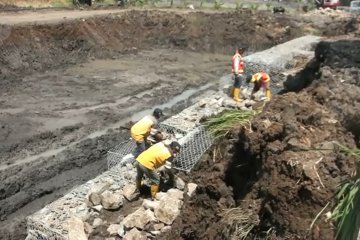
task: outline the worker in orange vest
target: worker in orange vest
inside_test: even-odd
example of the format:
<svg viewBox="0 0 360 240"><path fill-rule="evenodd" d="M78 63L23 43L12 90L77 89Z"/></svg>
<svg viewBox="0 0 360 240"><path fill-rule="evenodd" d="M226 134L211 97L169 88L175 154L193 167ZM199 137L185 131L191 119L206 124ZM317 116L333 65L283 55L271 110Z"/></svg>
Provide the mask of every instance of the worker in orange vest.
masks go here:
<svg viewBox="0 0 360 240"><path fill-rule="evenodd" d="M241 102L241 88L243 76L244 68L244 62L241 54L243 54L244 50L243 48L236 48L234 56L232 58L232 72L234 75L234 83L233 87L231 91L231 95L235 101L239 102L240 100Z"/></svg>
<svg viewBox="0 0 360 240"><path fill-rule="evenodd" d="M166 145L163 141L155 144L146 150L141 153L136 159L136 167L137 171L136 184L137 188L140 190L142 184L142 180L144 175L148 177L151 181L151 185L150 190L152 199L155 199L156 192L159 192L160 178L159 174L155 171L164 165L167 171L171 171L171 163L176 155L180 152L181 147L179 143L174 141L169 144L171 145Z"/></svg>
<svg viewBox="0 0 360 240"><path fill-rule="evenodd" d="M269 75L267 73L263 72L258 72L251 76L251 75L247 77L247 83L251 82L255 84L254 85L251 95L251 99L254 99L254 94L260 90L261 87L266 93L267 100L270 100L271 96L270 83L271 80Z"/></svg>
<svg viewBox="0 0 360 240"><path fill-rule="evenodd" d="M136 142L136 151L134 154L135 158L146 149L146 144L147 138L150 134L152 128L157 125L157 124L159 120L163 115L163 113L161 109L157 108L153 111L153 114L144 117L139 121L132 126L130 130L132 139Z"/></svg>

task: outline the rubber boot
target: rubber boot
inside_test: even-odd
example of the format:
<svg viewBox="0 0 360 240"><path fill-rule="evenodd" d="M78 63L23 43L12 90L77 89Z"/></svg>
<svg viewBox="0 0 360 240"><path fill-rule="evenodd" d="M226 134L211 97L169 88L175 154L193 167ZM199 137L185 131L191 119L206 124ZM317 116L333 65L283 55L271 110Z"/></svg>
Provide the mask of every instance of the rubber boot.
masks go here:
<svg viewBox="0 0 360 240"><path fill-rule="evenodd" d="M269 101L271 98L271 92L268 88L266 91L266 96Z"/></svg>
<svg viewBox="0 0 360 240"><path fill-rule="evenodd" d="M153 184L153 186L152 184L150 188L151 192L151 198L154 200L157 193L158 193L159 189L159 185L157 185Z"/></svg>
<svg viewBox="0 0 360 240"><path fill-rule="evenodd" d="M234 96L234 89L236 89L232 86L230 89L230 97L233 98Z"/></svg>
<svg viewBox="0 0 360 240"><path fill-rule="evenodd" d="M143 182L142 178L141 180L136 180L136 186L138 190L140 190L143 183Z"/></svg>
<svg viewBox="0 0 360 240"><path fill-rule="evenodd" d="M234 88L234 94L233 98L235 101L240 102L241 101L240 96L241 92L240 94L240 88Z"/></svg>

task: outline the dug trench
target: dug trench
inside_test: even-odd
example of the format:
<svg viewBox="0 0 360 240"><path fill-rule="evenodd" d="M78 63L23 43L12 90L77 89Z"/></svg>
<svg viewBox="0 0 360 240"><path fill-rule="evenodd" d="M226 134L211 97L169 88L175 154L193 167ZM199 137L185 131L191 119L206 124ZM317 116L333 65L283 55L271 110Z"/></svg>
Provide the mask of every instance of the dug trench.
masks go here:
<svg viewBox="0 0 360 240"><path fill-rule="evenodd" d="M215 13L171 11L126 11L104 17L90 18L47 24L31 24L13 25L2 28L0 52L0 102L1 110L0 195L1 239L23 239L25 235L24 217L57 198L73 187L94 177L105 169L105 157L107 150L128 137L128 132L120 129L117 123L135 113L165 102L189 88L197 87L216 80L228 71L229 57L235 44L241 43L248 46L249 52L263 49L310 32L332 36L344 34L358 34L357 20L345 18L328 24L293 16L280 16L243 10L235 12ZM167 109L168 114L180 111L187 103ZM223 195L232 198L227 185L222 183ZM213 189L203 188L204 193L208 192L216 198L220 196ZM107 132L101 131L108 126L114 126Z"/></svg>
<svg viewBox="0 0 360 240"><path fill-rule="evenodd" d="M359 118L360 101L359 97L360 89L359 53L360 41L343 40L332 42L320 42L316 47L314 59L309 62L305 68L287 80L284 93L273 98L251 122L251 126L237 126L225 139L214 146L204 157L202 163L189 177L184 174L183 178L198 184L196 195L186 199L183 210L172 226L171 231L161 237L168 240L170 236L175 239L239 239L247 235L249 239L335 239L335 228L323 213L309 229L315 217L332 198L339 183L350 176L354 170L355 159L342 151L338 144L353 148L359 145L359 127L354 124ZM330 206L325 212L332 211Z"/></svg>

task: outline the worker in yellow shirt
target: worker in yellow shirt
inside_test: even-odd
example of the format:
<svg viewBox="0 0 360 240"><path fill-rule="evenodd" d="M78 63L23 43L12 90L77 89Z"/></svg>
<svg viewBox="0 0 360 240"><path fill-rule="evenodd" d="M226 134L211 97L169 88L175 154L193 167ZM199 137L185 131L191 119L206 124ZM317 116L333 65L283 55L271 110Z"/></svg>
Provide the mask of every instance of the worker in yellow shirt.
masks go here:
<svg viewBox="0 0 360 240"><path fill-rule="evenodd" d="M150 187L152 199L155 199L155 195L159 190L160 181L160 177L156 170L166 164L167 169L171 169L171 164L174 158L180 151L181 146L178 142L174 141L169 145L166 145L163 141L155 144L140 154L136 159L136 168L137 170L136 185L139 190L141 188L142 180L144 175L150 179L151 183L151 187Z"/></svg>
<svg viewBox="0 0 360 240"><path fill-rule="evenodd" d="M157 124L159 120L163 115L163 113L161 109L158 108L154 109L154 110L152 115L149 115L144 117L139 121L132 126L130 132L131 130L131 135L132 139L136 142L136 151L134 154L135 158L146 149L146 142L147 138L150 134L152 128L157 125Z"/></svg>
<svg viewBox="0 0 360 240"><path fill-rule="evenodd" d="M267 100L270 100L271 96L270 83L271 80L269 75L267 73L263 72L259 72L255 73L252 77L251 75L247 77L247 83L254 83L254 86L251 95L251 99L254 99L254 94L260 90L260 89L264 89L262 90L265 91Z"/></svg>

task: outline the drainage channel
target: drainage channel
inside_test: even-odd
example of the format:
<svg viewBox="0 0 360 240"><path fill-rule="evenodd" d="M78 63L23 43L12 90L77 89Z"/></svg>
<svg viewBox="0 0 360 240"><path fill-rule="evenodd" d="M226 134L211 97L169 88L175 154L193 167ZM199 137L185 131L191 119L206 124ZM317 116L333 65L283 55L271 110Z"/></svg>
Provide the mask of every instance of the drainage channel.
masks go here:
<svg viewBox="0 0 360 240"><path fill-rule="evenodd" d="M163 109L168 108L175 106L182 101L196 96L202 92L210 89L217 85L217 81L211 82L197 88L188 89L179 95L175 96L174 98L167 102L157 106L155 106L151 109L142 110L109 126L103 129L96 131L81 139L73 142L66 146L55 149L51 149L36 155L30 156L17 161L13 164L9 166L10 165L4 165L0 166L0 172L9 168L34 161L40 158L45 158L53 156L58 154L66 150L87 139L93 139L99 137L103 135L108 131L119 127L131 121L135 121L139 119L143 116L152 112L154 108L158 107Z"/></svg>

